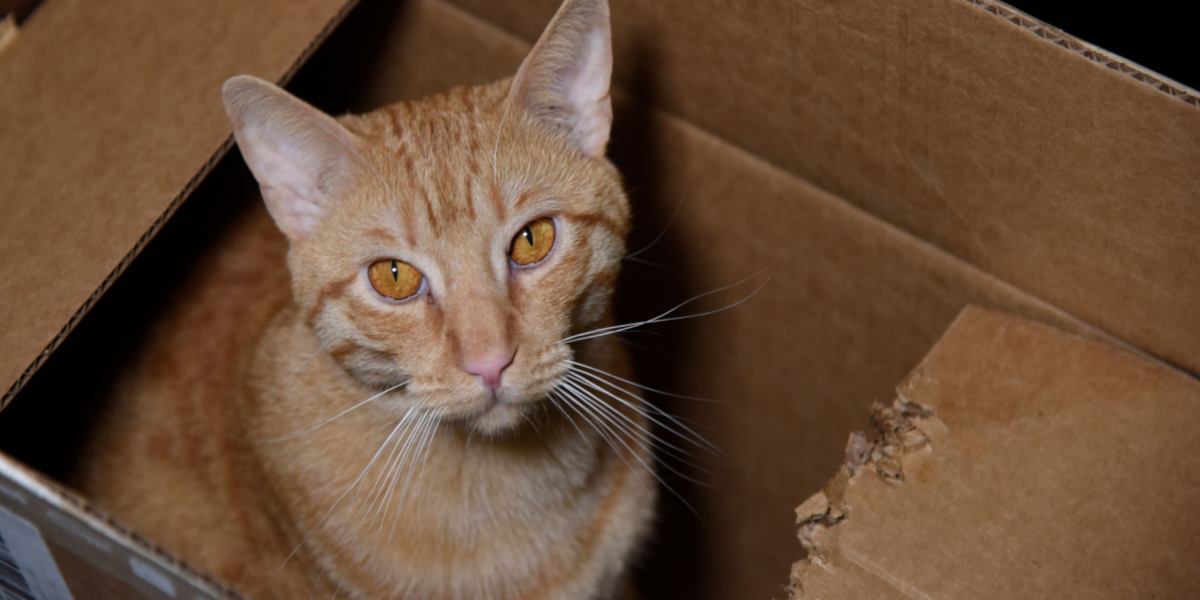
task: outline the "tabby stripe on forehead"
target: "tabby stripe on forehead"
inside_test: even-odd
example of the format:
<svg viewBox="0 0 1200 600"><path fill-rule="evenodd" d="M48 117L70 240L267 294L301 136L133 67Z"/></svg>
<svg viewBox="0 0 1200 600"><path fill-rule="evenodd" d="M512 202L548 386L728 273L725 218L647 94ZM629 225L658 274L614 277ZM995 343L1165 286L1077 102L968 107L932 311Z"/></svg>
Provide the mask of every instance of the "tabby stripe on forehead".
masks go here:
<svg viewBox="0 0 1200 600"><path fill-rule="evenodd" d="M494 209L499 219L505 219L507 214L502 197L502 194L497 181L493 178L489 178L489 183L488 194Z"/></svg>
<svg viewBox="0 0 1200 600"><path fill-rule="evenodd" d="M465 174L463 180L463 191L468 217L473 222L476 218L475 202L474 193L473 178L471 174Z"/></svg>
<svg viewBox="0 0 1200 600"><path fill-rule="evenodd" d="M526 190L520 194L516 200L513 204L513 211L519 212L524 204L528 201L534 197L532 190Z"/></svg>
<svg viewBox="0 0 1200 600"><path fill-rule="evenodd" d="M440 224L428 194L423 188L418 194L423 204L428 222L435 235L439 233L440 228Z"/></svg>
<svg viewBox="0 0 1200 600"><path fill-rule="evenodd" d="M364 235L372 238L385 244L395 244L397 241L395 237L389 232L381 228L371 228L364 231Z"/></svg>

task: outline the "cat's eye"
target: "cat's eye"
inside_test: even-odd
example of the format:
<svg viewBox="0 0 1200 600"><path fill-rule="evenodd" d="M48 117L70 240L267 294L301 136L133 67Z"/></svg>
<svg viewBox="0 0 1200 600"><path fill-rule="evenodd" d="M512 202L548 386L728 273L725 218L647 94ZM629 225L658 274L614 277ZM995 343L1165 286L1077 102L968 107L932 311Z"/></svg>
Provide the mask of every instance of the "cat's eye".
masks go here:
<svg viewBox="0 0 1200 600"><path fill-rule="evenodd" d="M518 266L527 266L539 262L547 256L554 245L556 232L553 220L549 218L539 218L524 225L513 238L509 253L512 261Z"/></svg>
<svg viewBox="0 0 1200 600"><path fill-rule="evenodd" d="M368 269L368 278L375 291L389 299L396 300L403 300L413 296L420 291L423 277L419 271L408 263L394 259L384 259L373 262Z"/></svg>

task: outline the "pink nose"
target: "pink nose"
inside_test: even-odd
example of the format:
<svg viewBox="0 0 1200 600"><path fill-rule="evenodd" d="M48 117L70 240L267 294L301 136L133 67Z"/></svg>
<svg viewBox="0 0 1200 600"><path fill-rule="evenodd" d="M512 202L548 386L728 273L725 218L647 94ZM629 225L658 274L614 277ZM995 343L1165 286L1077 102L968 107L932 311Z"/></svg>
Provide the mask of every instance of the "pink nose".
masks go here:
<svg viewBox="0 0 1200 600"><path fill-rule="evenodd" d="M511 365L515 357L515 352L507 352L491 353L478 357L473 357L464 361L462 368L468 373L480 377L483 383L488 389L495 391L500 385L503 372Z"/></svg>

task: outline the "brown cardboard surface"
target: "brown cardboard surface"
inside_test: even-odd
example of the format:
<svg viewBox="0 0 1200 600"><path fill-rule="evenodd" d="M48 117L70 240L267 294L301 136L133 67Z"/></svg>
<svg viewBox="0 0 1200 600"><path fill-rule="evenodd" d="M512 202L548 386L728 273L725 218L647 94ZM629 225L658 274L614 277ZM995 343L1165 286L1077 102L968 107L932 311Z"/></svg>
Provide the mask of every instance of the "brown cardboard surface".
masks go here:
<svg viewBox="0 0 1200 600"><path fill-rule="evenodd" d="M884 597L929 598L1180 598L1193 596L1200 579L1200 523L1193 515L1200 498L1200 481L1193 447L1195 422L1200 418L1200 382L1180 372L1119 350L998 313L968 308L898 390L893 410L877 406L870 435L875 446L847 464L823 491L796 509L810 558L792 571L796 598L859 598L864 587L891 589ZM898 415L895 408L919 406L933 413Z"/></svg>
<svg viewBox="0 0 1200 600"><path fill-rule="evenodd" d="M800 41L772 36L770 2L718 20L711 13L670 10L670 3L615 3L618 76L629 97L671 110L667 114L627 100L619 105L612 154L628 181L637 221L632 249L666 233L643 257L659 268L630 261L621 284L619 313L628 319L646 317L693 295L765 271L771 280L749 303L715 316L666 328L664 338L630 336L631 343L653 347L638 353L639 377L654 387L715 399L716 404L661 400L669 409L692 419L728 454L726 460L702 465L715 471L711 491L671 480L700 516L666 495L661 528L643 566L646 597L763 598L778 593L779 577L796 555L790 515L796 501L820 486L841 455L845 431L855 426L871 400L889 397L894 383L908 372L967 302L998 307L1096 337L1106 336L1053 306L797 177L800 168L781 159L773 142L760 148L739 137L768 123L801 165L833 165L869 179L889 171L845 150L832 136L842 126L847 139L885 123L861 106L824 114L831 122L814 124L809 113L789 114L776 85L798 85L793 73L771 72L775 79L756 77L762 63L731 52L775 39L767 50L793 52ZM100 108L143 111L159 120L122 134L122 124L65 97L50 103L74 129L69 136L44 115L18 114L46 131L53 146L22 146L32 158L63 155L95 179L49 183L14 182L31 204L0 199L0 207L21 218L0 221L0 253L36 252L38 265L80 264L71 277L0 264L0 325L13 328L0 347L0 375L25 368L20 353L41 351L36 333L70 329L94 286L106 286L149 226L158 227L166 207L225 138L218 101L197 78L187 95L172 99L197 109L182 125L169 120L170 106L160 106L149 81L130 97L82 73L74 85L99 87ZM349 49L370 47L358 62L318 56L314 78L300 87L349 95L338 100L360 109L461 84L509 75L528 44L444 0L372 4L372 37L351 29L337 33ZM236 20L215 4L214 13L193 15L205 32L213 19L240 32L235 56L257 55L263 35L290 36L293 19L264 34L265 12ZM711 68L693 71L663 49L684 43L684 33ZM902 206L924 192L902 186L874 189L879 203ZM848 73L817 73L852 96L866 93ZM724 73L724 87L681 100L688 86L713 81L713 73ZM111 145L122 168L109 170L88 152ZM241 64L217 73L216 60L197 67L215 82L233 70L256 70ZM737 33L722 53L708 41L711 30ZM715 300L708 308L737 300L754 288L749 284ZM341 85L348 66L370 65L353 85ZM0 57L0 76L8 72L13 51L28 41L23 30L20 42ZM540 9L544 3L507 3L514 16ZM42 75L38 85L69 92L69 84ZM803 108L817 91L798 88L792 101ZM863 580L863 595L887 589L886 582ZM120 210L88 210L86 221L75 216L84 201L88 207L121 206ZM56 0L39 11L30 26L48 19ZM10 137L0 118L0 150L7 151ZM801 135L793 122L811 125L815 141ZM29 401L64 401L65 396L48 393ZM801 4L778 5L786 18ZM956 138L966 156L974 141ZM860 10L860 5L839 3L835 10ZM141 6L127 10L138 14L161 9ZM1067 277L1062 289L1080 291ZM150 61L146 73L166 64Z"/></svg>
<svg viewBox="0 0 1200 600"><path fill-rule="evenodd" d="M727 462L702 465L717 472L711 491L672 481L701 515L696 517L666 493L664 524L650 550L648 597L765 598L778 591L779 576L795 558L795 542L789 527L795 502L820 485L839 458L845 431L855 426L871 400L885 398L968 301L1003 307L1081 331L1089 329L1076 320L679 118L624 102L618 104L611 154L627 179L635 213L635 238L629 247L638 248L665 230L665 235L643 258L662 265L660 269L629 261L619 289L621 317L630 320L647 317L691 296L769 270L770 282L744 306L713 317L664 328L666 347L653 336L629 336L632 345L653 347L636 358L641 380L654 387L714 399L718 404L667 402L670 409L694 420L728 455ZM394 19L353 107L365 109L465 82L492 80L513 70L529 46L448 3L426 0L410 2ZM710 308L733 302L754 289L749 284L706 306ZM335 55L315 59L341 64ZM671 226L666 225L678 205L680 211ZM638 65L617 64L616 69L638 69Z"/></svg>
<svg viewBox="0 0 1200 600"><path fill-rule="evenodd" d="M228 125L218 102L219 83L235 73L250 72L275 80L285 79L350 4L344 0L300 0L283 3L224 0L176 4L127 0L99 3L74 0L55 0L42 6L0 58L0 187L0 323L0 388L6 391L0 406L4 405L182 200L215 159L227 149Z"/></svg>
<svg viewBox="0 0 1200 600"><path fill-rule="evenodd" d="M642 97L1078 316L1188 369L1200 370L1200 313L1194 306L1200 292L1200 170L1200 103L1195 94L990 0L944 0L913 2L771 0L736 6L714 0L661 2L614 0L612 9L619 78ZM452 1L527 40L533 40L558 0L514 4L472 0ZM652 82L638 82L630 64L652 64Z"/></svg>

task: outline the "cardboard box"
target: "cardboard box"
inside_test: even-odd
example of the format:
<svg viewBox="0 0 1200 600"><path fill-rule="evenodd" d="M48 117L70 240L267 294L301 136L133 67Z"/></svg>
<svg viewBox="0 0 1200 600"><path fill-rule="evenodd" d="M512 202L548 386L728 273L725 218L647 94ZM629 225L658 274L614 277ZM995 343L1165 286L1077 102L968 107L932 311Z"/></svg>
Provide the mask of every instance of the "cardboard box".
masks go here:
<svg viewBox="0 0 1200 600"><path fill-rule="evenodd" d="M772 1L732 8L716 2L641 3L613 0L619 98L611 154L627 180L636 216L631 249L657 242L641 257L662 267L628 264L620 286L619 313L632 319L769 268L771 282L749 303L710 318L666 327L657 352L637 352L638 377L653 387L720 400L712 405L666 400L664 407L701 424L728 457L715 465L712 490L670 480L702 516L698 518L666 495L660 525L639 573L646 598L764 598L778 595L797 553L792 508L820 487L841 459L845 434L910 371L968 302L996 308L1197 370L1200 283L1197 196L1200 117L1196 94L996 4L977 0L940 0L922 3ZM216 92L223 78L239 71L284 80L346 10L342 1L211 3L182 7L124 1L101 8L67 0L49 0L0 57L0 90L0 257L0 381L7 391L0 421L0 491L0 505L39 528L71 589L99 590L107 580L159 591L126 560L99 563L89 538L152 566L150 571L200 595L224 592L130 537L54 482L69 474L72 441L85 430L88 402L102 394L104 372L121 358L113 339L134 338L170 289L162 289L163 264L193 259L255 203L253 184L233 159L205 178L229 144ZM509 75L552 13L558 0L513 3L414 0L405 3L363 2L308 64L291 89L331 111L370 109L388 101ZM87 577L73 575L71 562L92 566ZM58 265L71 265L72 277L56 276Z"/></svg>
<svg viewBox="0 0 1200 600"><path fill-rule="evenodd" d="M998 313L968 308L922 362L897 389L894 403L874 407L869 430L850 437L844 465L822 490L796 509L807 558L793 566L793 598L1180 598L1193 596L1200 577L1200 523L1193 515L1200 498L1200 479L1195 468L1193 423L1200 417L1200 381L1160 363Z"/></svg>

